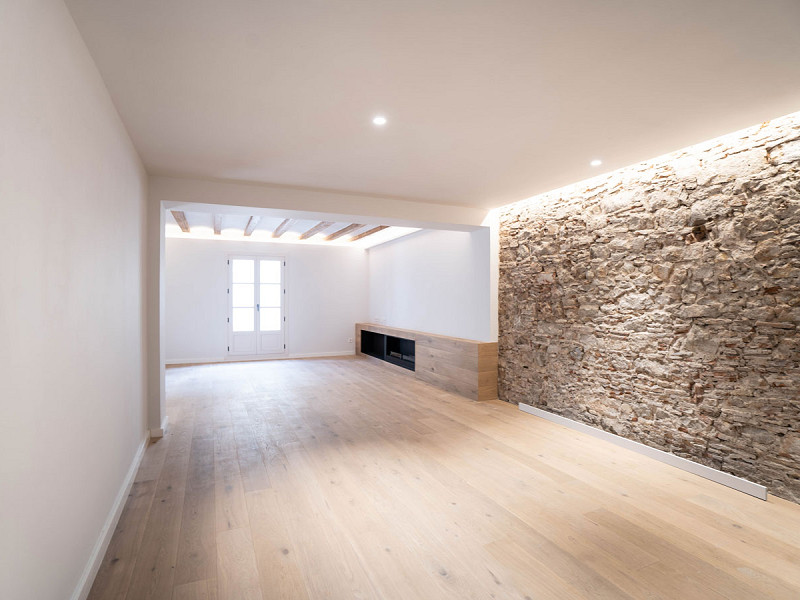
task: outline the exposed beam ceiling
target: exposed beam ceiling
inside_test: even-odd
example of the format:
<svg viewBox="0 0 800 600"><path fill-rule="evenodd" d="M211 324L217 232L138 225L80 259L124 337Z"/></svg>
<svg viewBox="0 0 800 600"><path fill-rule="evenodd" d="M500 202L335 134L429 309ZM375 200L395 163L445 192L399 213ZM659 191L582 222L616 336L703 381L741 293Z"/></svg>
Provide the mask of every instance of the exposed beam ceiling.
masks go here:
<svg viewBox="0 0 800 600"><path fill-rule="evenodd" d="M299 237L300 240L304 240L309 238L334 224L332 221L322 221L316 225L305 232Z"/></svg>
<svg viewBox="0 0 800 600"><path fill-rule="evenodd" d="M258 216L251 216L249 219L247 224L244 230L244 236L250 236L253 232L257 226L262 217Z"/></svg>
<svg viewBox="0 0 800 600"><path fill-rule="evenodd" d="M382 225L366 231L353 237L350 241L353 242L374 234L384 230L388 228L388 226Z"/></svg>
<svg viewBox="0 0 800 600"><path fill-rule="evenodd" d="M190 230L187 220L183 211L179 211L173 210L171 213L182 231L189 234Z"/></svg>
<svg viewBox="0 0 800 600"><path fill-rule="evenodd" d="M310 218L298 218L293 215L226 212L222 206L207 210L192 210L192 207L176 206L166 210L181 214L186 227L182 230L172 218L166 224L165 230L168 237L225 240L241 240L264 243L296 243L326 246L351 247L366 249L397 239L420 230L420 228L386 225L377 226L378 220L365 224L353 223L354 219Z"/></svg>
<svg viewBox="0 0 800 600"><path fill-rule="evenodd" d="M272 234L272 238L280 238L291 226L293 222L293 219L289 219L287 218L282 221L275 229Z"/></svg>
<svg viewBox="0 0 800 600"><path fill-rule="evenodd" d="M327 241L332 241L346 234L356 230L364 226L362 224L351 224L329 235L324 239Z"/></svg>

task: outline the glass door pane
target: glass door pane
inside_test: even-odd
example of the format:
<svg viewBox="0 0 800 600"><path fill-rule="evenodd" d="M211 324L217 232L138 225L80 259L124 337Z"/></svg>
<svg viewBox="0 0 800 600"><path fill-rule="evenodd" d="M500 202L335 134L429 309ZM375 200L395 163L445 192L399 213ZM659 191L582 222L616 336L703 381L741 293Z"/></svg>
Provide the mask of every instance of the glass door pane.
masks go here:
<svg viewBox="0 0 800 600"><path fill-rule="evenodd" d="M267 283L281 284L281 260L260 260L260 283L264 284Z"/></svg>
<svg viewBox="0 0 800 600"><path fill-rule="evenodd" d="M281 307L281 288L279 284L262 284L260 286L260 303L261 307Z"/></svg>
<svg viewBox="0 0 800 600"><path fill-rule="evenodd" d="M255 261L251 259L234 259L231 261L232 269L232 283L254 283L255 267Z"/></svg>
<svg viewBox="0 0 800 600"><path fill-rule="evenodd" d="M256 308L255 295L255 259L231 259L231 275L232 281L231 288L232 332L255 332L255 312Z"/></svg>
<svg viewBox="0 0 800 600"><path fill-rule="evenodd" d="M254 284L240 284L234 283L232 286L232 308L243 307L254 307L255 303L254 298Z"/></svg>
<svg viewBox="0 0 800 600"><path fill-rule="evenodd" d="M260 306L259 327L260 332L279 332L282 328L282 304L283 300L282 277L282 260L270 259L261 259L259 263L259 302Z"/></svg>

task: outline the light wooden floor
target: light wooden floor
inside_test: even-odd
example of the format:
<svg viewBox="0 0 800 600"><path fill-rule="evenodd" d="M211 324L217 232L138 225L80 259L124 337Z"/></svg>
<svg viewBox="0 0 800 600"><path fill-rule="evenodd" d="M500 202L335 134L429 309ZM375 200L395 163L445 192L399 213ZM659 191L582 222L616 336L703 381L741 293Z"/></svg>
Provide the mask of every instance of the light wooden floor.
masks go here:
<svg viewBox="0 0 800 600"><path fill-rule="evenodd" d="M773 498L764 502L524 413L508 403L473 403L363 359L250 362L167 370L169 433L163 440L150 446L90 596L95 599L252 599L259 598L402 599L572 599L668 598L686 600L800 598L800 506Z"/></svg>

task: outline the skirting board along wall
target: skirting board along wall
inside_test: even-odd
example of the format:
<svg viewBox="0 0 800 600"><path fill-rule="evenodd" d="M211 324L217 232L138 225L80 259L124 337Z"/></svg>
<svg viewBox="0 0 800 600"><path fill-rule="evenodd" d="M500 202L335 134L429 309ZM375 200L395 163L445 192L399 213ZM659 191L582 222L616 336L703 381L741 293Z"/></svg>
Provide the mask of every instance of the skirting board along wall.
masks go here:
<svg viewBox="0 0 800 600"><path fill-rule="evenodd" d="M139 447L131 464L98 538L89 560L72 595L70 600L85 600L90 592L92 585L100 567L122 513L124 507L132 488L137 473L142 461L149 438L145 438Z"/></svg>
<svg viewBox="0 0 800 600"><path fill-rule="evenodd" d="M167 430L169 418L167 414L163 419L160 427L151 429L149 431L149 435L151 439L158 439L163 438Z"/></svg>
<svg viewBox="0 0 800 600"><path fill-rule="evenodd" d="M800 112L758 126L508 206L500 210L499 345L499 388L501 400L531 405L760 484L776 495L800 503L800 322Z"/></svg>
<svg viewBox="0 0 800 600"><path fill-rule="evenodd" d="M354 356L355 350L349 351L340 351L313 353L295 354L284 354L272 356L263 356L251 357L243 356L229 357L223 356L211 358L201 358L169 359L164 363L169 366L176 366L200 364L209 364L235 362L252 362L268 360L281 360L294 359L317 358L325 358L349 356Z"/></svg>
<svg viewBox="0 0 800 600"><path fill-rule="evenodd" d="M735 489L763 500L767 500L767 488L763 486L718 470L697 463L605 431L525 404L519 403L519 409L524 412L609 442L632 451L639 453L664 463Z"/></svg>

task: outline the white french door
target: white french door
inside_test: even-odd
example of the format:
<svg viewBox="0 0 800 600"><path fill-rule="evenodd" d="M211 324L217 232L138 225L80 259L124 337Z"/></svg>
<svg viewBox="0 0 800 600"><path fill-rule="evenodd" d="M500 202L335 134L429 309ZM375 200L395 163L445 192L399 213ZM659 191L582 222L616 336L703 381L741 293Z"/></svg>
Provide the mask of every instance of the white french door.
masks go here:
<svg viewBox="0 0 800 600"><path fill-rule="evenodd" d="M273 258L246 256L232 256L229 260L229 342L228 351L230 355L265 355L285 353L285 261L281 258Z"/></svg>

